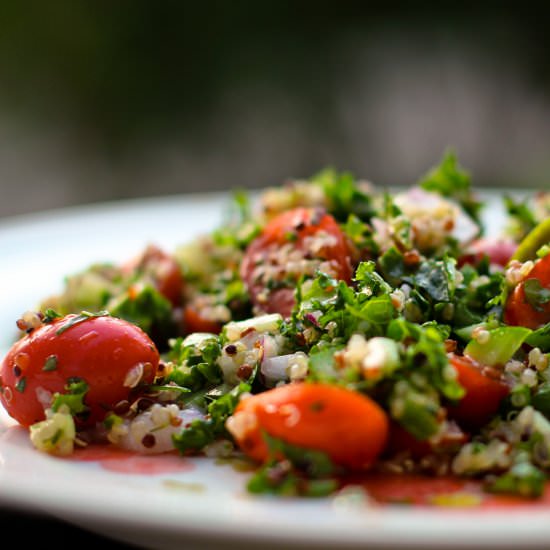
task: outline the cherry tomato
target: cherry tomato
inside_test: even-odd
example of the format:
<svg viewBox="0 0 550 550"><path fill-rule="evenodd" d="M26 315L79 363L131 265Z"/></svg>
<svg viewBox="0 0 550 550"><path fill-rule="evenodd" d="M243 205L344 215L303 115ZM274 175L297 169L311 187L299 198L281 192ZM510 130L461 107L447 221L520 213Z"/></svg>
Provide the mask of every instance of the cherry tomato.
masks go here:
<svg viewBox="0 0 550 550"><path fill-rule="evenodd" d="M289 316L294 304L294 293L297 282L303 274L314 275L315 268L325 261L335 278L349 282L352 276L351 253L346 239L335 219L320 208L311 208L299 207L284 212L271 219L266 225L260 235L248 246L241 265L241 276L247 285L252 301L258 310L265 313L280 313L284 316Z"/></svg>
<svg viewBox="0 0 550 550"><path fill-rule="evenodd" d="M15 343L2 362L0 369L0 399L8 414L25 427L45 418L45 408L49 408L53 393L67 393L66 387L72 378L82 379L89 386L83 402L89 407L89 414L82 422L82 426L92 425L104 418L105 414L121 401L128 399L135 385L151 383L154 379L159 361L159 353L150 338L138 327L124 320L108 316L87 316L72 314L35 328Z"/></svg>
<svg viewBox="0 0 550 550"><path fill-rule="evenodd" d="M517 248L517 243L511 239L503 238L488 238L487 237L477 239L468 246L465 253L458 261L458 265L461 266L467 263L471 264L475 264L482 260L484 256L488 257L490 263L504 267L507 265Z"/></svg>
<svg viewBox="0 0 550 550"><path fill-rule="evenodd" d="M371 399L354 391L332 385L317 383L294 383L269 390L242 400L227 425L243 452L258 461L263 462L268 458L268 448L262 435L263 431L290 444L327 453L334 463L350 469L364 469L372 464L384 448L388 435L388 420L385 412Z"/></svg>
<svg viewBox="0 0 550 550"><path fill-rule="evenodd" d="M516 286L508 299L504 314L504 320L507 324L527 327L531 329L536 329L550 322L550 302L540 305L539 309L535 309L527 300L525 293L525 285L526 281L533 279L537 280L543 288L550 290L550 254L536 261L534 266L527 278Z"/></svg>
<svg viewBox="0 0 550 550"><path fill-rule="evenodd" d="M423 457L432 451L432 447L428 441L424 440L418 440L397 422L392 421L390 424L389 439L387 447L387 451L390 456L404 451L408 451L412 457L417 458Z"/></svg>
<svg viewBox="0 0 550 550"><path fill-rule="evenodd" d="M122 267L123 272L127 274L134 274L137 280L144 280L151 283L159 292L171 302L173 306L177 306L181 303L184 284L183 276L179 265L175 258L158 247L154 245L150 245L138 257L133 259Z"/></svg>
<svg viewBox="0 0 550 550"><path fill-rule="evenodd" d="M210 319L201 314L200 310L188 303L183 310L183 333L188 334L197 332L202 333L212 333L217 334L221 331L223 324L221 321Z"/></svg>
<svg viewBox="0 0 550 550"><path fill-rule="evenodd" d="M468 429L474 429L483 426L497 413L500 403L509 394L509 387L500 377L500 372L488 367L484 367L468 356L461 356L451 353L449 357L451 365L456 369L458 382L465 388L465 394L458 404L448 407L449 416L453 418L462 426Z"/></svg>
<svg viewBox="0 0 550 550"><path fill-rule="evenodd" d="M454 421L448 421L445 432L439 435L438 440L433 443L429 440L418 440L403 427L395 421L391 421L389 440L386 451L390 457L394 455L405 451L409 453L412 458L417 459L421 458L431 453L438 452L444 450L457 448L468 440L468 437Z"/></svg>

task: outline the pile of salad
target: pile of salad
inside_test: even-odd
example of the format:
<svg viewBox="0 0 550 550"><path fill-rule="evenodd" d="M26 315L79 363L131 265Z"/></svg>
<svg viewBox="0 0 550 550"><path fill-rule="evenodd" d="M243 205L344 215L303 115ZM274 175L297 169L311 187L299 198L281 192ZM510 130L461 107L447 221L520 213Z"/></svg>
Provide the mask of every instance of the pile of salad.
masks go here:
<svg viewBox="0 0 550 550"><path fill-rule="evenodd" d="M0 399L8 414L28 429L33 445L41 451L64 457L90 445L106 444L143 454L177 452L184 456L245 457L257 466L247 485L252 493L315 496L337 492L346 476L380 472L477 479L488 492L541 497L550 471L550 193L542 191L521 199L502 196L507 221L500 234L485 234L483 203L472 188L470 177L449 151L439 164L405 190L392 191L328 168L306 180L291 181L254 195L237 191L219 228L168 251L149 244L139 256L116 263L97 263L67 277L61 293L48 297L16 321L21 335L3 360L0 372Z"/></svg>

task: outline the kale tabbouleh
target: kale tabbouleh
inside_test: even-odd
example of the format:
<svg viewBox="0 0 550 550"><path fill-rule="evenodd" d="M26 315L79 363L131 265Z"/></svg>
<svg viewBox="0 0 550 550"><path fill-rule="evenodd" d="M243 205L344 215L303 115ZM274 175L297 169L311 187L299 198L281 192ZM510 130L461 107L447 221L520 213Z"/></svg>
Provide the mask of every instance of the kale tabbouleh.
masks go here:
<svg viewBox="0 0 550 550"><path fill-rule="evenodd" d="M248 484L249 492L321 497L338 491L344 477L364 472L448 476L479 480L486 491L534 498L542 495L550 469L550 193L540 192L522 199L501 197L507 220L499 235L488 234L483 224L486 207L451 151L407 190L391 191L328 168L306 180L296 180L265 190L253 198L238 191L219 227L168 252L150 244L139 257L116 264L96 264L67 277L62 293L48 298L16 322L22 334L1 364L0 397L9 414L29 428L32 442L39 450L63 456L81 447L102 442L147 455L177 450L183 455L244 457L258 465Z"/></svg>

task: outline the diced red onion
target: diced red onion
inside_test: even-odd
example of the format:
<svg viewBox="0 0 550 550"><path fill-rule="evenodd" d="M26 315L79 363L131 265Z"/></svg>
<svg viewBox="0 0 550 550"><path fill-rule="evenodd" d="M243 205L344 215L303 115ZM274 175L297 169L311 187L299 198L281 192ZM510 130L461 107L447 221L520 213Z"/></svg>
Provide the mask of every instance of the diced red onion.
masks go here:
<svg viewBox="0 0 550 550"><path fill-rule="evenodd" d="M320 326L318 320L318 314L317 316L313 313L309 312L304 315L304 319L307 320L312 323L315 327L319 327Z"/></svg>
<svg viewBox="0 0 550 550"><path fill-rule="evenodd" d="M288 379L287 369L291 360L295 358L295 354L289 354L280 356L265 358L262 362L260 368L261 373L267 380L275 382Z"/></svg>

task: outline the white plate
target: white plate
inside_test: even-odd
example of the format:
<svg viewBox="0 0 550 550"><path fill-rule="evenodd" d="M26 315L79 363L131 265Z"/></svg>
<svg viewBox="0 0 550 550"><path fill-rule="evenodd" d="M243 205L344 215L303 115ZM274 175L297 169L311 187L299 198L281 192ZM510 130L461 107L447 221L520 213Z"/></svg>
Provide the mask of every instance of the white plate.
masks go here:
<svg viewBox="0 0 550 550"><path fill-rule="evenodd" d="M546 547L550 536L550 510L512 508L495 511L420 509L401 507L367 507L336 499L296 500L254 497L246 493L245 484L248 475L207 459L157 458L155 464L173 465L175 459L189 469L154 474L120 473L104 469L98 461L81 462L50 457L32 450L26 433L0 411L0 503L45 511L91 530L142 546L160 549L226 547L300 547L432 548L465 548L474 545L479 548ZM26 309L30 309L44 296L59 289L64 276L97 261L127 259L151 241L169 249L218 224L227 195L215 194L122 202L56 211L12 219L0 223L0 292L2 296L0 314L0 350L5 353L15 332L14 320ZM498 227L503 218L499 200L489 210L491 227ZM483 194L493 200L499 197L495 194Z"/></svg>

